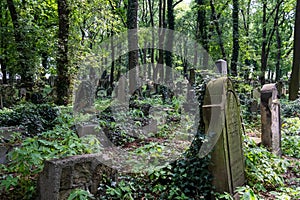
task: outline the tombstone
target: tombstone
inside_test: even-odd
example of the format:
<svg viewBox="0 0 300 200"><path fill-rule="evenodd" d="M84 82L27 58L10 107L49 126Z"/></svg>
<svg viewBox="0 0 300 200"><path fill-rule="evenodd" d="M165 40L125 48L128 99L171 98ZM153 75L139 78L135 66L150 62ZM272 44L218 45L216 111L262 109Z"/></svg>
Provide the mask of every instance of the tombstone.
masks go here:
<svg viewBox="0 0 300 200"><path fill-rule="evenodd" d="M225 60L221 59L220 59L216 61L216 65L218 70L222 75L226 75L227 73L227 62Z"/></svg>
<svg viewBox="0 0 300 200"><path fill-rule="evenodd" d="M196 76L195 71L195 69L190 69L190 73L189 82L191 86L192 84L192 87L195 83Z"/></svg>
<svg viewBox="0 0 300 200"><path fill-rule="evenodd" d="M259 100L260 98L260 93L259 88L254 88L252 92L252 95L255 100Z"/></svg>
<svg viewBox="0 0 300 200"><path fill-rule="evenodd" d="M262 140L262 144L266 147L271 151L277 155L281 155L281 133L280 126L281 128L280 117L280 103L278 98L279 98L277 89L276 84L265 84L262 89L261 92L261 104L260 102L261 118Z"/></svg>
<svg viewBox="0 0 300 200"><path fill-rule="evenodd" d="M26 133L26 130L21 128L17 126L12 126L14 127L0 127L0 136L1 136L3 141L6 141L0 143L0 164L6 164L7 162L7 154L15 147L5 142L10 140L13 133L17 132L24 133L22 134Z"/></svg>
<svg viewBox="0 0 300 200"><path fill-rule="evenodd" d="M126 78L125 76L121 76L118 83L117 98L119 102L126 102Z"/></svg>
<svg viewBox="0 0 300 200"><path fill-rule="evenodd" d="M116 181L118 180L118 171L107 166L99 162L99 154L87 154L83 155L80 155L50 160L45 161L43 171L39 175L37 187L38 198L36 199L43 200L67 200L72 190L79 189L89 190L93 195L96 195L100 184L105 182L106 178L109 180Z"/></svg>
<svg viewBox="0 0 300 200"><path fill-rule="evenodd" d="M204 99L203 112L203 117L205 125L205 132L210 142L205 143L202 145L206 145L207 153L211 150L211 161L210 170L213 176L213 184L216 191L221 193L226 192L233 194L236 187L242 186L245 182L244 165L244 157L242 147L242 129L240 113L239 102L232 83L230 79L226 77L222 77L208 83Z"/></svg>
<svg viewBox="0 0 300 200"><path fill-rule="evenodd" d="M77 133L79 137L83 137L85 136L92 135L96 136L96 137L99 141L102 147L108 147L112 145L112 144L105 134L103 130L99 128L99 125L95 123L95 124L90 123L92 124L87 124L77 125L76 127Z"/></svg>

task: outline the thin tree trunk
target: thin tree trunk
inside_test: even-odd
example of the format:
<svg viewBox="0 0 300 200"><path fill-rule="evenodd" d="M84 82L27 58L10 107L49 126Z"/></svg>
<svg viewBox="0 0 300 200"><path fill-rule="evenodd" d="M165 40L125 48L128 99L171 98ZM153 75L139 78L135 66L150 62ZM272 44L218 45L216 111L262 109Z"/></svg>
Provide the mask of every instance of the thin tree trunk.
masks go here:
<svg viewBox="0 0 300 200"><path fill-rule="evenodd" d="M70 93L69 91L71 82L68 70L69 70L68 48L69 25L69 19L70 9L67 0L58 0L58 12L59 22L58 43L57 65L57 69L58 79L56 85L57 96L56 103L59 105L67 105L69 102L69 97Z"/></svg>
<svg viewBox="0 0 300 200"><path fill-rule="evenodd" d="M129 55L128 59L129 71L129 90L130 94L132 94L136 88L137 82L137 77L138 57L138 45L137 24L137 20L138 4L138 0L129 0L128 3L127 19L127 23L128 29L131 29L131 34L128 34L128 39Z"/></svg>
<svg viewBox="0 0 300 200"><path fill-rule="evenodd" d="M204 0L197 0L197 5L198 9L197 14L197 23L196 38L197 42L201 44L202 46L206 51L205 53L205 50L202 54L203 58L202 62L203 66L208 66L208 53L207 53L209 50L208 42L207 27L207 22L205 6L206 5ZM195 52L195 55L198 55L198 52Z"/></svg>
<svg viewBox="0 0 300 200"><path fill-rule="evenodd" d="M276 70L276 74L275 81L278 82L280 80L281 76L280 70L281 58L281 38L278 24L277 22L276 31L277 47L277 55Z"/></svg>
<svg viewBox="0 0 300 200"><path fill-rule="evenodd" d="M222 33L219 23L219 19L215 10L214 1L212 0L210 0L211 11L212 13L213 22L215 26L218 37L218 40L221 51L222 57L225 61L226 59L227 61L226 54L223 41L222 38Z"/></svg>
<svg viewBox="0 0 300 200"><path fill-rule="evenodd" d="M166 51L166 55L165 57L167 69L166 67L166 73L165 80L171 82L172 80L172 67L173 63L172 53L174 36L173 31L175 27L175 18L174 13L173 0L167 0L167 20L169 31L168 29L167 36L167 42L166 44L170 51Z"/></svg>
<svg viewBox="0 0 300 200"><path fill-rule="evenodd" d="M154 75L155 68L154 61L154 50L155 34L153 30L152 32L152 36L150 54L151 63L149 65L153 66L152 67L153 73L153 77ZM151 27L154 28L153 10L152 9L153 4L151 4L151 0L148 0L149 9L150 13L150 19ZM151 70L148 70L148 78L150 79L152 78L151 74Z"/></svg>
<svg viewBox="0 0 300 200"><path fill-rule="evenodd" d="M18 60L20 68L19 72L21 76L21 81L25 83L26 82L31 82L32 80L32 75L30 72L29 58L27 57L28 53L28 52L25 51L29 51L24 48L25 43L25 39L23 33L21 32L21 28L19 22L19 17L14 4L13 0L7 0L8 9L9 9L14 29L14 35L17 47L18 55Z"/></svg>
<svg viewBox="0 0 300 200"><path fill-rule="evenodd" d="M263 14L262 27L263 25L262 34L262 42L261 59L261 70L260 79L261 85L264 85L265 83L265 73L267 65L266 47L267 43L267 35L266 22L267 2L268 1L264 0L263 3Z"/></svg>
<svg viewBox="0 0 300 200"><path fill-rule="evenodd" d="M233 0L233 9L232 13L233 29L233 46L231 64L231 73L233 76L237 76L237 65L239 54L239 0Z"/></svg>
<svg viewBox="0 0 300 200"><path fill-rule="evenodd" d="M163 48L165 36L165 15L165 1L167 0L160 0L159 3L159 27L160 29L158 33L159 35L159 41L158 59L158 63L156 68L157 68L156 70L159 75L159 78L162 82L164 79L164 66L163 68L164 60L164 53ZM156 77L157 79L157 76Z"/></svg>
<svg viewBox="0 0 300 200"><path fill-rule="evenodd" d="M296 16L294 34L294 47L293 60L293 64L291 78L289 86L289 98L290 100L294 100L296 99L298 95L300 75L300 51L300 0L297 0L296 12Z"/></svg>
<svg viewBox="0 0 300 200"><path fill-rule="evenodd" d="M111 57L112 61L111 64L110 79L110 86L112 89L114 80L115 62L115 53L114 40L113 42L114 38L114 33L112 29L111 31L111 52L112 50Z"/></svg>

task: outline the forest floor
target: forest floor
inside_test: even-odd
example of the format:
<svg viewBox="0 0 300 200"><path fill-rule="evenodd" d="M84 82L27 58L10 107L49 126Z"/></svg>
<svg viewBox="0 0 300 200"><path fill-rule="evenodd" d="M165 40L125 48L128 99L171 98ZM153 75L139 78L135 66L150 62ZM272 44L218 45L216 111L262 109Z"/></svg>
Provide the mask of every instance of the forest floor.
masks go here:
<svg viewBox="0 0 300 200"><path fill-rule="evenodd" d="M300 164L300 159L283 155L282 154L281 158L287 161L291 164L287 167L287 171L282 175L285 181L283 182L285 183L284 187L289 188L299 188L300 186L300 172L297 170L294 169L297 167L295 166ZM245 134L250 137L250 139L254 140L254 141L259 147L261 144L261 131L260 133L259 129L252 129L252 131L246 131L246 133ZM278 199L278 196L275 195L273 190L271 189L272 190L258 192L263 199L270 200ZM290 199L288 198L282 198L285 199Z"/></svg>

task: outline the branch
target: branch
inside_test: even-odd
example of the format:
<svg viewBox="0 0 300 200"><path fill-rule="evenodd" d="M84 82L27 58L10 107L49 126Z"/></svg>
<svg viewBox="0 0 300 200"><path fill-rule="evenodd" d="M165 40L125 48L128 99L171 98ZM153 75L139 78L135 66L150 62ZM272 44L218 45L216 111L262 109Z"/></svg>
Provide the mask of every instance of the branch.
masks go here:
<svg viewBox="0 0 300 200"><path fill-rule="evenodd" d="M174 8L180 3L184 0L180 0L178 1L174 4L171 6Z"/></svg>

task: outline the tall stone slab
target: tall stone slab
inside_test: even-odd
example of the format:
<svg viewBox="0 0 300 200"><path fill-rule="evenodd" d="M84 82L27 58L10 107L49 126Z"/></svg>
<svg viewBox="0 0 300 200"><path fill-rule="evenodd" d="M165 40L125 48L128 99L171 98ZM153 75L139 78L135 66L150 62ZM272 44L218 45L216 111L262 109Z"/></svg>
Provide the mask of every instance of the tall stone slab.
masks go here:
<svg viewBox="0 0 300 200"><path fill-rule="evenodd" d="M245 167L244 158L242 147L242 129L239 105L239 101L230 79L226 77L224 77L211 81L208 83L204 100L203 110L203 114L205 126L205 130L209 141L207 148L212 147L211 158L211 164L210 169L214 178L213 179L213 184L217 192L227 192L234 194L235 188L244 184L245 180L245 176L244 171Z"/></svg>
<svg viewBox="0 0 300 200"><path fill-rule="evenodd" d="M281 155L281 131L280 126L281 128L280 117L280 106L278 90L277 89L276 84L266 84L262 87L261 92L261 101L260 105L261 115L261 120L262 140L262 144L266 147L271 151L277 155Z"/></svg>
<svg viewBox="0 0 300 200"><path fill-rule="evenodd" d="M227 73L227 62L225 60L221 59L220 59L216 61L216 65L219 72L220 73L223 75L226 75Z"/></svg>

